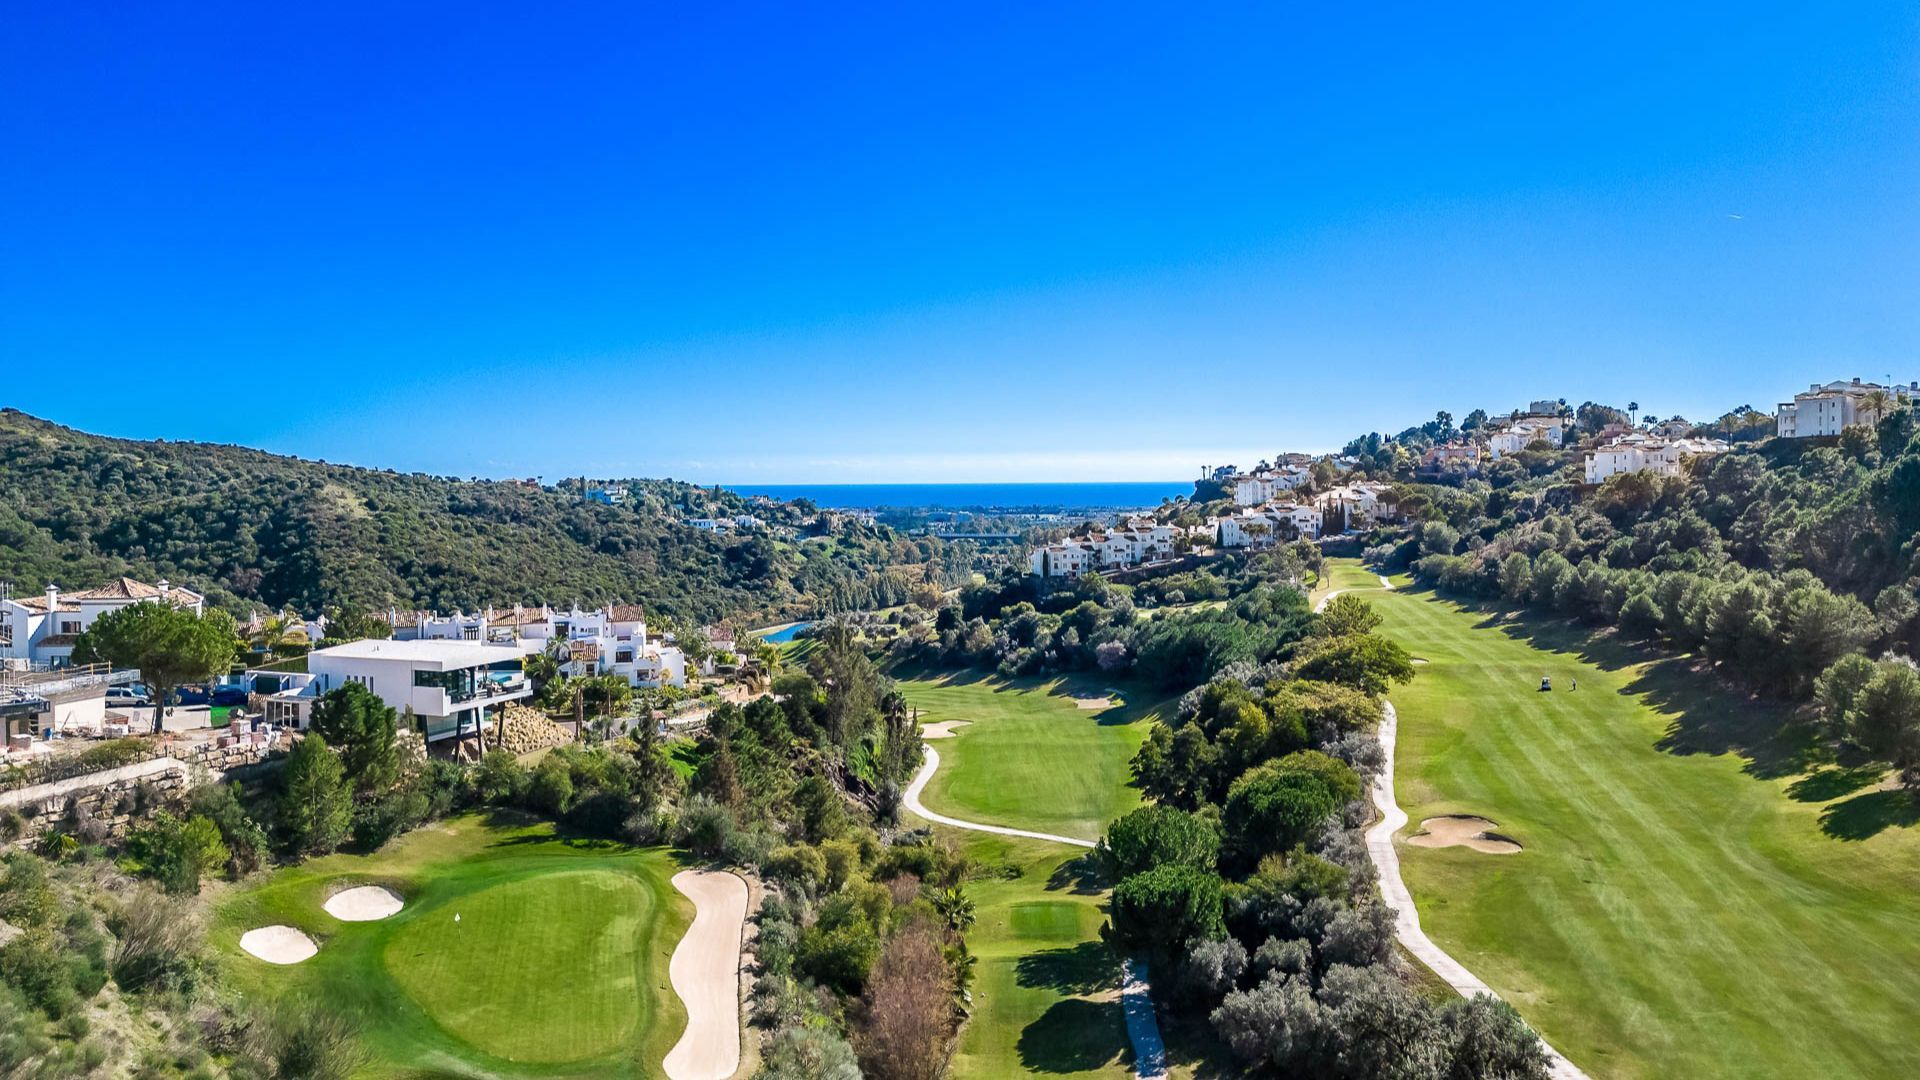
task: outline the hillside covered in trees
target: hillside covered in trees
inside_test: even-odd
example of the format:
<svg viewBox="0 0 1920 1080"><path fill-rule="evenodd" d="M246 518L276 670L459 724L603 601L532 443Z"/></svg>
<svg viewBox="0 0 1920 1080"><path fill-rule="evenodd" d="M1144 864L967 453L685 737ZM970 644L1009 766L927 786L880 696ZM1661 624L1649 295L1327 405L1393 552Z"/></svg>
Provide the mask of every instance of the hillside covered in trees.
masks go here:
<svg viewBox="0 0 1920 1080"><path fill-rule="evenodd" d="M74 590L120 574L185 584L230 609L291 606L308 614L330 608L479 608L489 604L633 601L682 619L802 615L897 604L923 579L946 585L965 579L971 550L816 511L809 503L750 502L733 492L667 480L631 480L620 506L584 499L584 485L542 487L510 481L470 480L327 464L228 445L114 439L90 435L9 409L0 411L0 578L25 594L52 583ZM690 528L684 519L750 513L769 527L726 536Z"/></svg>

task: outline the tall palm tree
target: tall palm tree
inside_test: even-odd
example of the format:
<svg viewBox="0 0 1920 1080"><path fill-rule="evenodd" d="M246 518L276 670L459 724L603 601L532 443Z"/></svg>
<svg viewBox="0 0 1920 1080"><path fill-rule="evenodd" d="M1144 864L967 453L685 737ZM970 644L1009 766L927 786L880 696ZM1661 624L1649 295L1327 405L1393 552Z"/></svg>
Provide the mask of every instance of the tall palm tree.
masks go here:
<svg viewBox="0 0 1920 1080"><path fill-rule="evenodd" d="M1640 408L1638 401L1630 401L1628 407L1630 415L1630 424L1637 427L1637 414Z"/></svg>
<svg viewBox="0 0 1920 1080"><path fill-rule="evenodd" d="M1872 423L1876 425L1893 402L1893 398L1883 389L1874 389L1865 395L1862 402L1862 411L1871 413L1873 417Z"/></svg>

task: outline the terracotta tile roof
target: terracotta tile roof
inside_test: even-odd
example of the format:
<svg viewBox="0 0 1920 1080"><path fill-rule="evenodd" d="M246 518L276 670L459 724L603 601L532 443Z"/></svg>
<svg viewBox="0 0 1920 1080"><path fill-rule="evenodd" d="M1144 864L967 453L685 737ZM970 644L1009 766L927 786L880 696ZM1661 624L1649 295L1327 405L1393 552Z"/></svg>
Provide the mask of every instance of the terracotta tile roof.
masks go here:
<svg viewBox="0 0 1920 1080"><path fill-rule="evenodd" d="M70 647L77 643L78 634L57 634L47 636L41 639L37 646L46 648Z"/></svg>
<svg viewBox="0 0 1920 1080"><path fill-rule="evenodd" d="M161 599L164 593L157 587L125 576L99 587L73 594L71 598L77 601L156 600ZM173 586L164 594L169 601L179 606L190 606L203 600L200 595L182 587Z"/></svg>
<svg viewBox="0 0 1920 1080"><path fill-rule="evenodd" d="M15 597L12 602L29 611L45 613L48 609L45 594L31 596ZM63 594L62 601L57 610L64 612L79 613L78 605L64 602L70 598Z"/></svg>
<svg viewBox="0 0 1920 1080"><path fill-rule="evenodd" d="M642 606L637 604L616 604L609 607L609 619L613 622L628 623L644 621L644 610Z"/></svg>
<svg viewBox="0 0 1920 1080"><path fill-rule="evenodd" d="M501 626L522 626L547 622L548 616L544 610L536 609L514 609L516 610L496 613L489 618L490 624Z"/></svg>
<svg viewBox="0 0 1920 1080"><path fill-rule="evenodd" d="M580 660L597 661L600 652L598 643L590 641L580 641L570 643L570 652L573 660Z"/></svg>

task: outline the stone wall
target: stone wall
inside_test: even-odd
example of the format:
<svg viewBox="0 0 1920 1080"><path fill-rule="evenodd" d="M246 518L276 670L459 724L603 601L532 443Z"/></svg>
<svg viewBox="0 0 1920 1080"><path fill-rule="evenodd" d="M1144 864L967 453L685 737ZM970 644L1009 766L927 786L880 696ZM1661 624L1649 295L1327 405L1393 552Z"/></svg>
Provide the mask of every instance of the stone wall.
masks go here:
<svg viewBox="0 0 1920 1080"><path fill-rule="evenodd" d="M555 723L538 710L511 702L504 709L504 748L512 754L521 755L573 742L574 738L570 729ZM493 749L493 740L488 738L487 749Z"/></svg>
<svg viewBox="0 0 1920 1080"><path fill-rule="evenodd" d="M256 765L268 756L269 747L248 742L222 747L213 742L177 748L174 753L102 771L0 793L0 816L17 813L21 820L20 844L31 843L44 833L77 822L89 822L88 829L97 830L96 839L123 840L130 822L160 807L178 807L194 784Z"/></svg>

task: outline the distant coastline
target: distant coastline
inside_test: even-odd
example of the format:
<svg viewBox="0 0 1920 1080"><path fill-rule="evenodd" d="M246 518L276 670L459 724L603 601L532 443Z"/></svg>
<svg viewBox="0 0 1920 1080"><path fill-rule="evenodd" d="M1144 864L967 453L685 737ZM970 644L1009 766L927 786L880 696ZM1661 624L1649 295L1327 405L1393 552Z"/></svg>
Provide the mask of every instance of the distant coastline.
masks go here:
<svg viewBox="0 0 1920 1080"><path fill-rule="evenodd" d="M1133 509L1157 506L1165 499L1191 494L1193 481L1130 482L823 484L732 484L722 485L745 495L763 495L780 500L809 499L823 508L879 510L926 509L988 511L1034 510Z"/></svg>

